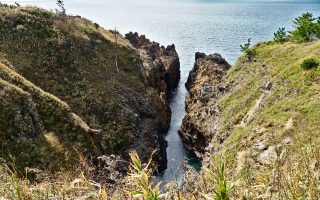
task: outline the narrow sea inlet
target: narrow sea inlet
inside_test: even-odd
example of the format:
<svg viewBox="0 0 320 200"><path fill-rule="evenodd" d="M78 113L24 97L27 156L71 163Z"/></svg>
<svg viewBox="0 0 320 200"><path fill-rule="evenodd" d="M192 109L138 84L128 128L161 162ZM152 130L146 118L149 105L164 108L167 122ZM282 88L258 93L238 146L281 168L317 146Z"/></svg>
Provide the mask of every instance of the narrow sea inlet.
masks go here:
<svg viewBox="0 0 320 200"><path fill-rule="evenodd" d="M270 1L258 1L253 3L247 2L238 3L237 1L228 1L228 3L221 3L221 1L200 1L190 0L186 1L178 0L169 1L155 0L140 0L136 1L126 0L110 0L104 1L94 0L90 1L78 0L65 1L65 6L69 13L76 15L80 15L89 18L107 29L113 29L117 28L123 35L130 31L137 32L141 34L145 34L147 37L164 45L176 44L175 45L180 58L181 68L181 79L177 89L173 92L170 104L172 112L172 118L170 128L165 138L168 143L167 151L168 167L166 171L157 179L165 184L175 179L179 185L184 173L184 165L188 159L188 154L177 132L181 125L182 119L185 114L185 97L187 93L185 85L189 72L192 68L194 63L194 56L195 52L203 52L209 54L217 52L221 54L228 62L234 64L241 53L239 48L240 44L246 42L248 38L252 38L253 43L260 41L272 40L274 31L281 27L286 27L289 31L292 27L290 21L304 12L312 12L316 16L320 16L320 4L315 2L311 3L295 2L285 3ZM55 9L56 5L54 1L48 0L34 1L30 0L19 0L20 5L35 5L51 9ZM16 1L1 1L5 3L12 3Z"/></svg>

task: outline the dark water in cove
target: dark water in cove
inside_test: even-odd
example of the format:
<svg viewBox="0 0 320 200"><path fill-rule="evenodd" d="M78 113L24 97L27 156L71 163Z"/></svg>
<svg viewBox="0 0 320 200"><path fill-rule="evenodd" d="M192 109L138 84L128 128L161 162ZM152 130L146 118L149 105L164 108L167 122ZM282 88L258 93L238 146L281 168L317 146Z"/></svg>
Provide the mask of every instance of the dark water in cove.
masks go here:
<svg viewBox="0 0 320 200"><path fill-rule="evenodd" d="M174 94L170 104L172 111L172 120L170 129L166 138L168 142L167 154L168 156L168 168L159 179L165 183L174 179L180 180L183 174L183 164L187 155L186 151L177 132L181 124L182 119L185 113L185 101L186 90L184 86L189 72L193 66L194 60L194 53L198 51L209 54L217 52L223 55L230 63L234 63L240 54L239 45L247 41L251 37L253 42L268 40L273 39L273 33L280 27L285 27L291 30L291 22L294 18L307 11L314 13L316 16L320 16L320 1L315 0L303 1L288 0L284 1L270 0L260 1L246 0L248 1L238 0L218 1L210 0L109 0L64 0L68 13L84 16L108 29L114 29L115 27L123 34L132 31L136 31L161 44L166 45L174 43L179 54L181 63L181 80L179 85ZM15 0L23 5L28 4L35 4L47 8L56 9L55 0ZM5 3L13 1L1 1Z"/></svg>

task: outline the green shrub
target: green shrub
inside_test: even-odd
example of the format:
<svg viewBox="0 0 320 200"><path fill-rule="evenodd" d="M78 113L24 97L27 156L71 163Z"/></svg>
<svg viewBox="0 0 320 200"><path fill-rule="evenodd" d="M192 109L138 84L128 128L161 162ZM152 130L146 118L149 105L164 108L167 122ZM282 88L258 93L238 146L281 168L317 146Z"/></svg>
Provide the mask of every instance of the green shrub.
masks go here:
<svg viewBox="0 0 320 200"><path fill-rule="evenodd" d="M94 23L94 27L97 29L101 28L99 27L101 26L97 23Z"/></svg>
<svg viewBox="0 0 320 200"><path fill-rule="evenodd" d="M274 41L278 42L282 42L281 43L286 41L288 40L288 36L286 30L285 32L285 28L279 28L277 32L274 33Z"/></svg>
<svg viewBox="0 0 320 200"><path fill-rule="evenodd" d="M246 43L242 45L240 45L240 51L244 53L248 59L250 61L251 61L255 54L255 51L249 47L251 47L251 38L249 38L247 43Z"/></svg>
<svg viewBox="0 0 320 200"><path fill-rule="evenodd" d="M319 62L314 58L308 58L310 59L306 59L301 63L300 67L307 70L310 69L315 68L319 66Z"/></svg>
<svg viewBox="0 0 320 200"><path fill-rule="evenodd" d="M293 41L302 42L307 42L320 37L320 18L316 19L317 18L314 18L312 13L306 12L308 13L304 13L299 17L297 18L293 21L295 29L292 31L288 33L290 33L290 37Z"/></svg>

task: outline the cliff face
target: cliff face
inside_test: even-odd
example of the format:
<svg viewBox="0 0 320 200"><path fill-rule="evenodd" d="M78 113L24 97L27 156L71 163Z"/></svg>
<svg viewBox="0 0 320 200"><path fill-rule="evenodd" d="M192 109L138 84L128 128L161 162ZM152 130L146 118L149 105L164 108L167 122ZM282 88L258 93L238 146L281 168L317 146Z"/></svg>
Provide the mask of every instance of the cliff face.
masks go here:
<svg viewBox="0 0 320 200"><path fill-rule="evenodd" d="M154 160L158 161L161 170L165 169L166 161L164 148L165 143L162 137L169 126L171 113L165 97L161 94L175 85L178 80L180 70L175 70L178 74L171 73L171 65L179 69L179 60L174 48L160 49L155 46L156 52L153 54L147 53L148 58L138 54L136 49L124 38L117 33L117 40L114 33L98 27L84 18L55 14L42 9L30 7L19 7L0 5L0 47L2 67L0 73L1 87L1 117L0 126L2 140L0 145L8 147L5 151L0 151L0 156L6 158L10 163L9 152L17 161L18 166L22 171L26 167L54 170L68 169L72 166L78 166L83 158L89 167L87 172L103 182L113 183L121 177L121 173L127 171L127 164L115 160L128 160L128 152L135 149L143 161L147 162L154 151ZM65 155L72 164L64 166L65 161L55 162L60 156L50 153L50 141L59 148L59 155ZM9 79L6 74L10 67L10 73L16 74L28 83L23 87L15 84L16 78ZM12 140L27 142L26 148L22 148L18 152L19 143L12 145ZM145 66L146 59L150 60L151 66L160 63L148 71ZM48 155L53 155L56 160L50 160ZM36 91L31 88L37 88L40 92L33 96ZM48 151L41 151L44 147L48 147ZM39 94L47 94L48 98ZM115 65L116 56L118 65ZM53 101L59 102L49 104Z"/></svg>
<svg viewBox="0 0 320 200"><path fill-rule="evenodd" d="M259 196L270 198L284 191L288 195L304 195L308 193L311 198L318 198L318 189L311 189L315 184L320 170L319 165L320 140L319 142L320 118L319 67L307 71L299 66L304 60L311 57L316 59L320 59L320 41L305 44L266 42L257 44L254 48L255 56L251 63L244 56L239 58L238 62L229 70L230 66L218 55L205 56L204 54L196 54L196 61L195 66L191 72L186 86L189 92L187 99L187 114L184 118L180 133L187 147L193 151L202 159L203 165L208 166L211 160L214 164L221 158L226 162L226 173L230 180L237 180L237 191L234 195L238 198L244 196L249 199L253 199ZM194 177L194 183L199 183L200 175L194 176L192 172L191 175L186 175L185 180L190 180ZM282 189L289 186L295 188L282 191ZM299 185L304 181L304 189ZM260 187L252 190L255 186Z"/></svg>
<svg viewBox="0 0 320 200"><path fill-rule="evenodd" d="M155 89L157 95L153 95L152 102L154 106L158 109L158 113L155 120L160 129L165 134L170 125L171 117L171 112L168 100L170 91L175 88L178 84L180 79L180 66L179 57L175 49L175 45L170 45L166 47L162 46L160 47L159 43L152 42L143 35L139 36L139 34L130 32L125 35L125 37L133 46L137 51L137 53L141 59L142 63L142 73L146 81L146 84ZM162 171L166 169L166 149L167 143L164 138L164 134L159 136L160 144L160 152L161 156L159 161L160 165L159 171ZM154 125L152 125L147 128L152 129Z"/></svg>
<svg viewBox="0 0 320 200"><path fill-rule="evenodd" d="M170 45L166 47L162 46L160 47L159 43L152 42L143 35L139 36L138 33L133 33L131 32L127 34L126 33L125 38L129 40L133 46L139 50L139 53L143 60L143 68L145 72L145 76L149 83L152 87L156 88L159 93L162 93L167 96L170 89L176 88L180 78L180 65L179 58L174 45Z"/></svg>
<svg viewBox="0 0 320 200"><path fill-rule="evenodd" d="M184 142L185 146L196 154L200 158L202 158L202 154L204 153L216 131L216 122L218 121L220 108L217 102L227 90L227 89L223 83L223 79L231 67L229 63L218 54L208 55L208 56L202 53L196 53L195 58L195 64L189 75L186 85L189 94L186 98L186 108L187 114L184 118L179 133Z"/></svg>

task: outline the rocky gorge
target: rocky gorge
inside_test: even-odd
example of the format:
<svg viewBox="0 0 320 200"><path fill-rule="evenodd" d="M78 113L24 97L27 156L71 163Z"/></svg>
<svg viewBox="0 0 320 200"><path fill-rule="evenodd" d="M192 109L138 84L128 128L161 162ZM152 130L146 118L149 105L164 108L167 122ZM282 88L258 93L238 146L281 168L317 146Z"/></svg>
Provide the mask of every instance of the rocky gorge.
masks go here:
<svg viewBox="0 0 320 200"><path fill-rule="evenodd" d="M249 39L246 45L250 54L245 52L232 66L219 54L196 53L193 67L185 84L188 93L185 98L184 82L188 71L182 70L182 81L178 84L180 77L180 60L184 67L190 52L179 57L174 45L164 46L132 31L122 36L119 32L105 29L85 18L66 14L65 10L54 12L39 8L0 4L0 199L180 199L217 199L250 199L319 199L320 162L320 86L320 41L316 38L302 43L289 40L261 42L251 47ZM201 162L203 168L199 169L192 165L194 160ZM161 176L153 176L167 168L167 163L169 167ZM185 106L186 113L179 128ZM169 185L161 186L162 180Z"/></svg>

